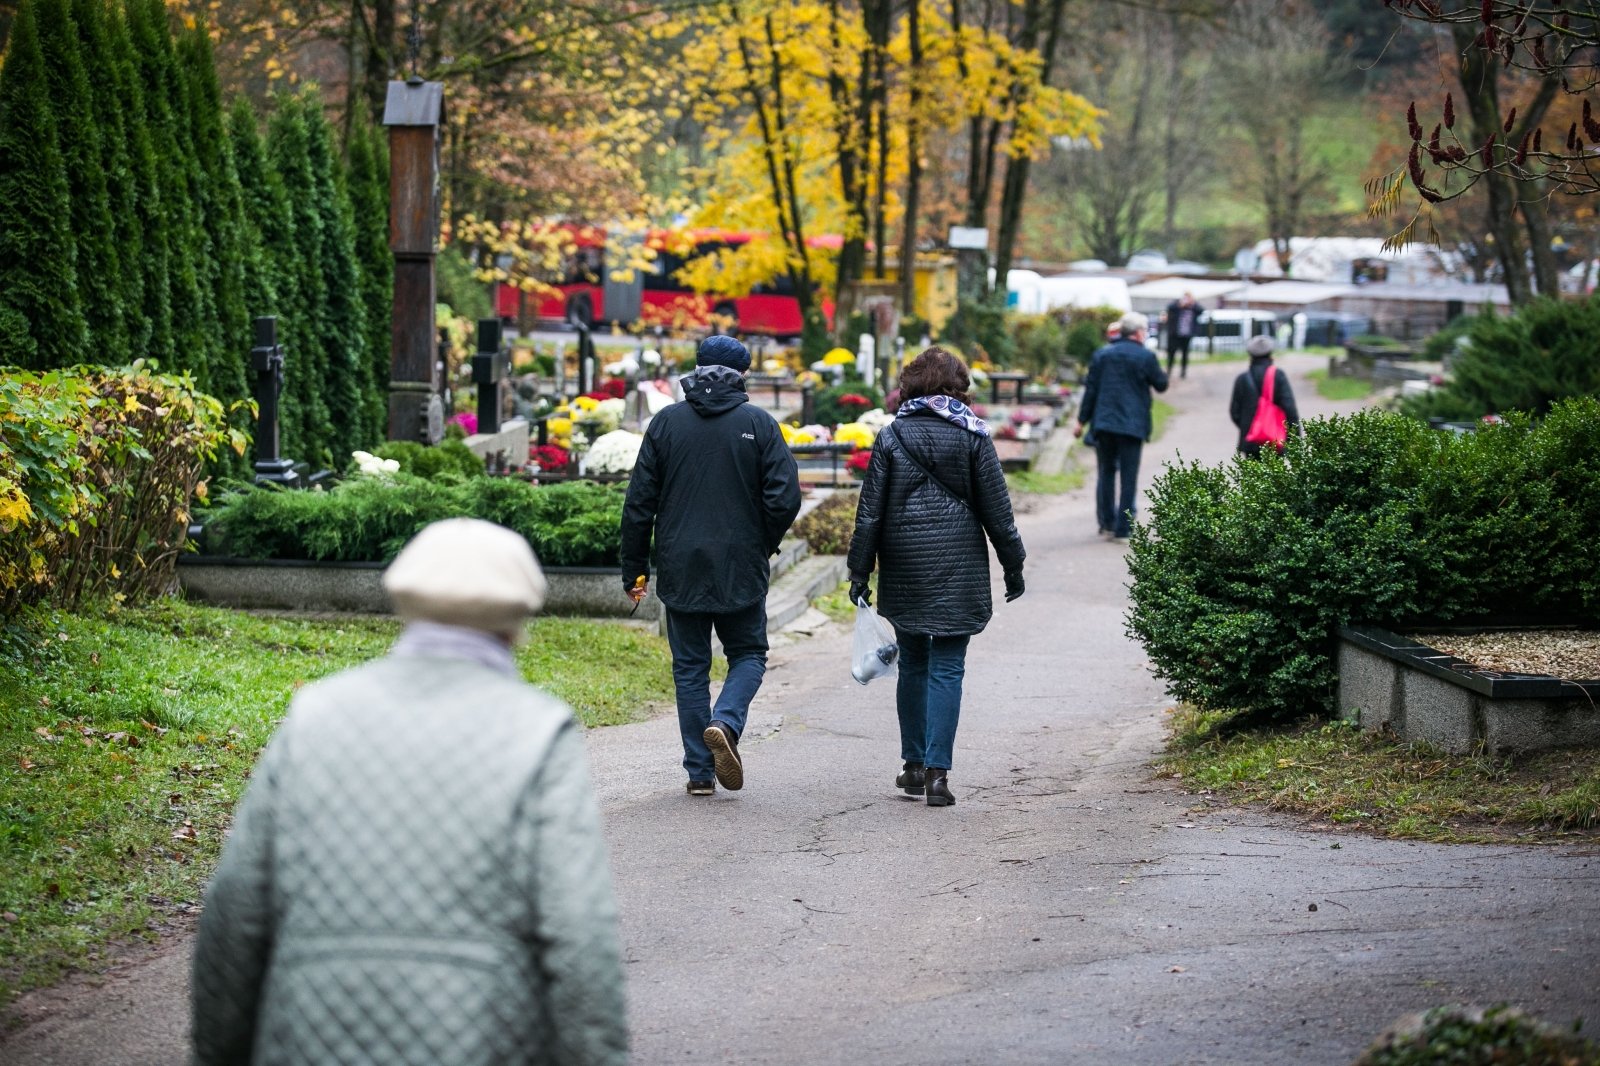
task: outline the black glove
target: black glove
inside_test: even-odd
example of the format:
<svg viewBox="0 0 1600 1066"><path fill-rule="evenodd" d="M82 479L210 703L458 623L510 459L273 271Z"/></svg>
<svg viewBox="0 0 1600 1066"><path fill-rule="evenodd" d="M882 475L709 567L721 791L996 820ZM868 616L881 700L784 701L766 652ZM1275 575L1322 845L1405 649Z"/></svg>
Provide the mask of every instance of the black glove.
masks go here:
<svg viewBox="0 0 1600 1066"><path fill-rule="evenodd" d="M1025 591L1025 584L1023 572L1019 570L1004 573L1005 585L1005 602L1011 602L1023 595Z"/></svg>
<svg viewBox="0 0 1600 1066"><path fill-rule="evenodd" d="M861 606L870 606L871 600L871 593L868 579L864 578L858 579L852 577L849 589L849 598L852 603Z"/></svg>

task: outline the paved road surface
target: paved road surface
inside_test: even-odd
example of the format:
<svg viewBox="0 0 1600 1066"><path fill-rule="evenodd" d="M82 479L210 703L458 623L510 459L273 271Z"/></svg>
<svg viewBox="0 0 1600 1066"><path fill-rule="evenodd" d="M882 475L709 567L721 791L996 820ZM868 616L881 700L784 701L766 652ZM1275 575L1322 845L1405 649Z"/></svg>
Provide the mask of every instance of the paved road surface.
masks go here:
<svg viewBox="0 0 1600 1066"><path fill-rule="evenodd" d="M1444 847L1316 831L1260 811L1194 812L1191 798L1145 769L1161 741L1164 693L1123 631L1125 547L1098 540L1087 489L1022 518L1030 589L973 642L953 780L957 806L932 810L891 788L899 748L890 686L857 687L848 677L848 637L839 632L783 648L753 711L745 741L747 789L698 801L683 795L671 718L590 734L622 901L636 1063L736 1066L850 1064L1345 1064L1398 1013L1452 1000L1511 1001L1563 1024L1582 1014L1600 1029L1600 848ZM68 993L52 1015L0 1050L5 1063L180 1063L183 944L91 992ZM1146 479L1160 460L1225 458L1234 438L1225 410L1236 364L1198 365L1168 395L1179 410L1164 439L1146 451ZM1315 361L1291 360L1303 412L1332 410L1298 374Z"/></svg>

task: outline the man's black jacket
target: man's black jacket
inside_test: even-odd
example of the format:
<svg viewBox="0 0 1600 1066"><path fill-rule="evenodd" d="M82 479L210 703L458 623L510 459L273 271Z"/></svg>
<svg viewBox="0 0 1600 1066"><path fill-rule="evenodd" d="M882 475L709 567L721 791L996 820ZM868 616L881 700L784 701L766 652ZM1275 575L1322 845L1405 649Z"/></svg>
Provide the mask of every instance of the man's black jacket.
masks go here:
<svg viewBox="0 0 1600 1066"><path fill-rule="evenodd" d="M669 406L650 421L629 485L622 523L621 565L624 587L631 587L638 576L650 574L652 532L657 574L654 590L666 606L682 612L725 613L764 599L769 583L769 561L799 511L800 493L796 465L773 416L749 403L740 374L727 367L705 367L682 379L687 402Z"/></svg>

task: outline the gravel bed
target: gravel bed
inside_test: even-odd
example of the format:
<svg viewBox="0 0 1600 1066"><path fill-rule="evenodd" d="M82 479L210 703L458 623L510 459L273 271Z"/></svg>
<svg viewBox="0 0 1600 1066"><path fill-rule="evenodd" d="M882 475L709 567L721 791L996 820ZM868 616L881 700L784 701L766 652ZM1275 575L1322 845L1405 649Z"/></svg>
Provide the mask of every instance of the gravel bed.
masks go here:
<svg viewBox="0 0 1600 1066"><path fill-rule="evenodd" d="M1600 680L1600 630L1514 630L1467 635L1459 634L1416 635L1418 642L1471 663L1484 670L1501 672L1550 675L1564 680L1585 681Z"/></svg>

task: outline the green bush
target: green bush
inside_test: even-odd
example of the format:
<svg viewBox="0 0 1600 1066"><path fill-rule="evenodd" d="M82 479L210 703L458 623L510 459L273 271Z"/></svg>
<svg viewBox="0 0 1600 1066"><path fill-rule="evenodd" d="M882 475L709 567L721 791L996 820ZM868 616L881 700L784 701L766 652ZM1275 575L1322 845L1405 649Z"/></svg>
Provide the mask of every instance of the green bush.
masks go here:
<svg viewBox="0 0 1600 1066"><path fill-rule="evenodd" d="M225 424L227 415L219 401L196 391L190 376L160 376L140 362L119 371L91 368L35 374L10 370L0 373L0 618L25 604L44 603L71 609L87 596L140 597L159 593L168 586L187 531L189 501L199 489L202 466L227 442L242 453L248 439Z"/></svg>
<svg viewBox="0 0 1600 1066"><path fill-rule="evenodd" d="M883 393L857 379L817 391L814 400L814 416L817 424L828 426L852 422L865 412L883 406ZM862 396L870 402L865 406L840 404L840 398L848 395Z"/></svg>
<svg viewBox="0 0 1600 1066"><path fill-rule="evenodd" d="M1053 371L1067 357L1067 328L1059 316L1052 314L1023 315L1015 313L1009 320L1016 351L1015 369L1035 375L1042 375Z"/></svg>
<svg viewBox="0 0 1600 1066"><path fill-rule="evenodd" d="M377 447L373 453L376 457L397 460L402 472L430 480L446 479L461 480L487 476L485 462L467 447L460 437L448 437L435 446L428 446L412 441L389 441Z"/></svg>
<svg viewBox="0 0 1600 1066"><path fill-rule="evenodd" d="M1542 416L1554 402L1567 397L1600 395L1600 306L1600 297L1574 301L1540 299L1509 316L1479 315L1470 321L1467 346L1453 361L1450 380L1444 387L1408 400L1401 409L1416 418L1436 417L1465 420L1514 410Z"/></svg>
<svg viewBox="0 0 1600 1066"><path fill-rule="evenodd" d="M1600 490L1600 401L1585 399L1558 404L1537 427L1522 416L1466 436L1435 432L1408 418L1376 412L1307 423L1304 438L1291 437L1286 453L1212 467L1195 464L1169 466L1152 484L1148 524L1137 527L1132 540L1130 632L1139 638L1174 696L1202 707L1290 717L1331 711L1335 674L1330 655L1332 633L1342 624L1400 625L1457 621L1506 610L1583 618L1600 617Z"/></svg>
<svg viewBox="0 0 1600 1066"><path fill-rule="evenodd" d="M1417 1015L1408 1015L1377 1040L1356 1062L1354 1066L1434 1066L1443 1062L1465 1066L1600 1066L1600 1047L1571 1030L1564 1031L1502 1003L1485 1009L1451 1005L1438 1007Z"/></svg>
<svg viewBox="0 0 1600 1066"><path fill-rule="evenodd" d="M794 535L806 540L812 552L819 554L843 555L848 553L855 523L859 492L836 492L825 498L793 527Z"/></svg>
<svg viewBox="0 0 1600 1066"><path fill-rule="evenodd" d="M403 473L387 477L356 477L323 492L249 487L226 494L211 510L204 539L210 553L245 558L332 561L388 561L425 525L445 518L467 516L496 522L523 534L545 566L612 566L618 562L624 488L580 481L540 487L512 478L431 481Z"/></svg>

